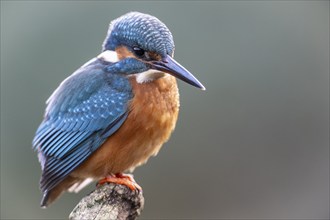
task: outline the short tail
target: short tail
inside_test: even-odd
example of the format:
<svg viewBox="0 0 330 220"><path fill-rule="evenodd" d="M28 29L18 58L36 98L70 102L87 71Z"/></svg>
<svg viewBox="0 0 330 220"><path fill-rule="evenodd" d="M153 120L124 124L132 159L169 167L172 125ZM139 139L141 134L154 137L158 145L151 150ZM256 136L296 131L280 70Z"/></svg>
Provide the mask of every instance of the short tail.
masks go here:
<svg viewBox="0 0 330 220"><path fill-rule="evenodd" d="M73 178L75 177L68 176L61 182L56 186L53 188L49 190L47 189L43 191L43 196L41 200L40 206L43 208L46 208L58 198L59 198L62 193L66 191L73 185L78 182L81 182L82 180L78 178Z"/></svg>
<svg viewBox="0 0 330 220"><path fill-rule="evenodd" d="M41 200L40 206L42 207L40 208L47 208L47 207L49 204L49 199L50 193L47 189L43 194L43 196Z"/></svg>

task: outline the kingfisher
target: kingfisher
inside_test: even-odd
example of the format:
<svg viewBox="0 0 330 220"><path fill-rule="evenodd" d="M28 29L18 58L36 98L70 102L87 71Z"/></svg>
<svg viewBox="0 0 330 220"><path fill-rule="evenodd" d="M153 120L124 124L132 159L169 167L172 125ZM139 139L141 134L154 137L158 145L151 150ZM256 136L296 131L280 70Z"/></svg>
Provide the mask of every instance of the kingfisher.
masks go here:
<svg viewBox="0 0 330 220"><path fill-rule="evenodd" d="M123 184L133 190L140 189L132 176L123 172L132 172L136 167L145 163L149 157L156 155L162 146L169 138L176 125L179 109L179 95L176 78L205 91L204 86L186 69L173 59L174 51L174 43L172 35L167 26L154 16L137 12L130 12L116 19L111 22L100 54L86 63L63 81L46 102L44 118L37 130L33 142L33 147L37 152L42 171L40 182L40 188L43 194L40 207L47 207L65 191L77 192L93 180L99 180L100 184L108 182Z"/></svg>

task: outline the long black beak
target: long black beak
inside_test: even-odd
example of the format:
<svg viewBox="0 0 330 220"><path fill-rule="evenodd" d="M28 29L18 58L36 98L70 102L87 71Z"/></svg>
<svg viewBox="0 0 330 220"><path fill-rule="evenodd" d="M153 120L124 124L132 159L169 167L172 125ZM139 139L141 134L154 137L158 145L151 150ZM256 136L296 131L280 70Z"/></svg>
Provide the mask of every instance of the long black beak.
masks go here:
<svg viewBox="0 0 330 220"><path fill-rule="evenodd" d="M205 87L186 69L172 58L172 57L168 55L160 61L155 61L151 63L151 68L154 69L170 74L186 82L187 83L203 90L205 90Z"/></svg>

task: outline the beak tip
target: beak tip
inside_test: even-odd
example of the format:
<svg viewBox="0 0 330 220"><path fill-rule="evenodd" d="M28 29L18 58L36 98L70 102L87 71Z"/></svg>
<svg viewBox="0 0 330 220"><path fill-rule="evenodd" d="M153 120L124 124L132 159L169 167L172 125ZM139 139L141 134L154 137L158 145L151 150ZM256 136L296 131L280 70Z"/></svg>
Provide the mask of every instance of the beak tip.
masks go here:
<svg viewBox="0 0 330 220"><path fill-rule="evenodd" d="M189 84L202 90L206 90L206 89L192 74L177 62L170 56L168 55L161 61L153 62L151 68L157 70L162 71L166 73L168 73L179 79L180 79Z"/></svg>
<svg viewBox="0 0 330 220"><path fill-rule="evenodd" d="M206 89L202 83L201 83L196 79L197 82L195 82L196 84L194 86L202 90L203 91L207 90Z"/></svg>

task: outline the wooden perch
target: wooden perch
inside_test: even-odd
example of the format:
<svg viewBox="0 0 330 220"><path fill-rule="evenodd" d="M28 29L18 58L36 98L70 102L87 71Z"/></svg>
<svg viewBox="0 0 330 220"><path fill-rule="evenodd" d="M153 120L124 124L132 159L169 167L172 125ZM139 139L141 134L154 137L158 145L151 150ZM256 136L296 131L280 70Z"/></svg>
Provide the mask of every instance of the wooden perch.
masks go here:
<svg viewBox="0 0 330 220"><path fill-rule="evenodd" d="M72 220L91 219L95 220L116 219L136 219L141 213L143 209L144 205L144 198L141 192L137 190L133 191L126 186L118 184L106 183L96 189L88 195L83 198L77 205L70 214L69 219Z"/></svg>

